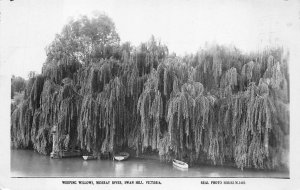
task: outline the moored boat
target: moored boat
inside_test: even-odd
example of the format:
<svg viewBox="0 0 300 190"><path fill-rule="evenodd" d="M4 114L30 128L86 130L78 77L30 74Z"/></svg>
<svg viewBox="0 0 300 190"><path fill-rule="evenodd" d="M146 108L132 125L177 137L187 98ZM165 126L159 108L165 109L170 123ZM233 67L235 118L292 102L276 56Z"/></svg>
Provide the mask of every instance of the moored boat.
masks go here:
<svg viewBox="0 0 300 190"><path fill-rule="evenodd" d="M78 157L82 156L82 154L80 150L66 151L68 150L60 150L62 151L52 152L51 151L50 158L58 159L65 158Z"/></svg>
<svg viewBox="0 0 300 190"><path fill-rule="evenodd" d="M188 168L188 164L184 162L179 160L173 159L173 166L179 167L180 168L187 169Z"/></svg>
<svg viewBox="0 0 300 190"><path fill-rule="evenodd" d="M120 161L128 159L129 155L129 153L125 152L121 152L118 154L114 155L114 159Z"/></svg>
<svg viewBox="0 0 300 190"><path fill-rule="evenodd" d="M86 155L84 156L82 156L84 160L90 160L97 159L97 157L96 156Z"/></svg>

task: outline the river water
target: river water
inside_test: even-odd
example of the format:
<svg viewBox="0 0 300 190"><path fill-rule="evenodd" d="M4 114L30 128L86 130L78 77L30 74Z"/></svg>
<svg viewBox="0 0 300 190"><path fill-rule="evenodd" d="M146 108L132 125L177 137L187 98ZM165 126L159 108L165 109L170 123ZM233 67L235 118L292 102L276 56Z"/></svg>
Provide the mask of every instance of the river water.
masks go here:
<svg viewBox="0 0 300 190"><path fill-rule="evenodd" d="M131 158L125 161L121 162L109 160L94 160L84 161L81 157L74 158L52 159L48 156L41 155L31 150L11 150L11 177L260 177L283 178L288 178L290 173L286 172L257 170L246 170L242 171L239 169L230 167L210 166L198 166L192 167L186 170L173 167L171 163L160 162L159 160L155 160Z"/></svg>

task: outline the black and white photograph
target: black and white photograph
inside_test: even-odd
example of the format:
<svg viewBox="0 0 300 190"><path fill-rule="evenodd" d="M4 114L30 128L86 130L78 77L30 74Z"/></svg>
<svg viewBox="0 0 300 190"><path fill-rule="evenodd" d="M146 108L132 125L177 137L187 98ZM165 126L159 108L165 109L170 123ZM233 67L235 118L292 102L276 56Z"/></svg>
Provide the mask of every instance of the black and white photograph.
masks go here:
<svg viewBox="0 0 300 190"><path fill-rule="evenodd" d="M298 189L300 184L294 180L299 176L297 163L299 130L297 119L299 106L299 68L300 0L211 0L86 0L0 0L1 56L0 60L1 128L1 167L0 190L29 189L176 189L188 188L195 189L213 188L232 189L254 188L275 189Z"/></svg>

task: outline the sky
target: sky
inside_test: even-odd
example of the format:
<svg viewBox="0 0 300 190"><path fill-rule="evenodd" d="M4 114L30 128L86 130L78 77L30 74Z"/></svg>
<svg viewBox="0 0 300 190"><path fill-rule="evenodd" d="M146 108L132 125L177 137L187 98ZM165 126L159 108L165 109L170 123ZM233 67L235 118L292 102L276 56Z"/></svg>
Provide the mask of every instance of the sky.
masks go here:
<svg viewBox="0 0 300 190"><path fill-rule="evenodd" d="M299 22L300 18L299 0L246 0L242 1L236 0L115 0L18 0L11 1L0 0L0 27L1 41L0 74L27 77L30 70L39 73L46 58L45 48L53 40L56 33L60 33L63 26L72 17L80 15L90 15L94 11L99 11L108 15L114 21L122 42L130 41L133 45L137 45L148 40L152 34L167 45L170 52L175 52L178 56L187 53L194 53L207 42L235 46L243 51L254 51L262 49L268 45L280 45L287 47L295 42L294 36L300 28Z"/></svg>

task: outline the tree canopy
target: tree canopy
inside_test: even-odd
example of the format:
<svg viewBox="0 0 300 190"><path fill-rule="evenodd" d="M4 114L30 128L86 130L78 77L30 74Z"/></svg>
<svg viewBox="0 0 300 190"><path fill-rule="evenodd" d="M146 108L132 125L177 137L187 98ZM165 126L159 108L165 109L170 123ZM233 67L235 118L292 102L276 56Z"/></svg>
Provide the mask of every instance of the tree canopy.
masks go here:
<svg viewBox="0 0 300 190"><path fill-rule="evenodd" d="M24 78L20 77L16 77L13 75L11 79L11 98L13 98L15 94L16 93L20 93L24 91L26 86L26 82Z"/></svg>
<svg viewBox="0 0 300 190"><path fill-rule="evenodd" d="M114 48L118 47L120 40L119 36L116 31L114 23L111 18L103 14L94 14L90 19L86 16L81 16L77 19L70 20L68 24L64 26L62 32L59 34L57 34L54 40L46 49L47 59L47 63L52 61L56 62L60 61L69 62L76 60L82 64L89 64L92 62L96 62L103 58L108 58L112 56Z"/></svg>
<svg viewBox="0 0 300 190"><path fill-rule="evenodd" d="M68 23L47 49L47 58L41 74L29 79L25 89L23 100L11 115L11 138L12 146L18 148L32 148L43 154L48 154L52 149L51 129L55 124L59 138L59 150L78 148L96 155L106 152L115 152L125 148L131 148L139 155L147 149L157 152L161 159L168 161L175 158L191 163L232 164L239 168L263 168L274 169L285 165L285 155L288 151L289 121L289 89L288 58L282 48L273 48L257 53L242 53L238 49L215 45L183 57L169 54L168 48L153 37L147 42L135 47L129 43L119 44L119 38L115 30L113 22L106 15L99 15L93 18L81 17Z"/></svg>

